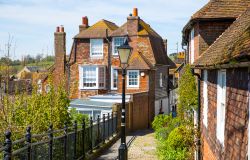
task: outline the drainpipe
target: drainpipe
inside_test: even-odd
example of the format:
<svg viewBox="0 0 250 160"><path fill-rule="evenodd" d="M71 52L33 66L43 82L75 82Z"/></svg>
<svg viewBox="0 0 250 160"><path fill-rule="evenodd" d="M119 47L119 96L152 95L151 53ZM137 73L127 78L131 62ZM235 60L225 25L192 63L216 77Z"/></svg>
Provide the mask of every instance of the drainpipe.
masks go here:
<svg viewBox="0 0 250 160"><path fill-rule="evenodd" d="M197 114L197 120L198 136L196 137L197 139L196 147L197 153L196 158L198 159L196 160L201 160L201 152L200 145L201 147L200 136L201 131L200 128L200 111L201 107L200 102L200 86L201 76L197 73L194 72L194 69L192 69L192 74L197 77L198 85L197 83L198 87L197 85L198 89L198 98L197 96L198 100L197 98L198 103Z"/></svg>
<svg viewBox="0 0 250 160"><path fill-rule="evenodd" d="M111 62L112 64L111 59L112 50L111 46L111 42L108 38L108 31L106 28L106 35L105 39L107 40L108 44L108 65L107 70L108 68L108 74L109 76L107 80L108 81L107 84L109 86L106 86L108 90L108 92L111 92Z"/></svg>

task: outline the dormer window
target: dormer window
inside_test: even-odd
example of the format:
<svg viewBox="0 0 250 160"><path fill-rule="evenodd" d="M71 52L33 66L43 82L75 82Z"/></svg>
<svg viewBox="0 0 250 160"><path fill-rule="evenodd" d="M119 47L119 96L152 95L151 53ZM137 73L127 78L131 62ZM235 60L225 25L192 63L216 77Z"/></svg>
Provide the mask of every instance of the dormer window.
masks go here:
<svg viewBox="0 0 250 160"><path fill-rule="evenodd" d="M122 45L123 45L125 41L125 37L114 37L112 43L113 41L112 45L113 43L112 47L113 45L112 51L113 55L118 55L118 51L117 48Z"/></svg>
<svg viewBox="0 0 250 160"><path fill-rule="evenodd" d="M103 39L90 39L90 57L103 57Z"/></svg>

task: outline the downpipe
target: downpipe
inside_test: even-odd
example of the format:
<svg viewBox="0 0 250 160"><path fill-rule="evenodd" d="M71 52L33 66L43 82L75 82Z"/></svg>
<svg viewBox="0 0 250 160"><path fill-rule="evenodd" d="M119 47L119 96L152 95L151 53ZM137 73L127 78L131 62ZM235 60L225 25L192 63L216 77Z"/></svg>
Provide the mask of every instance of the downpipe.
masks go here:
<svg viewBox="0 0 250 160"><path fill-rule="evenodd" d="M197 77L197 83L198 81L197 86L198 93L197 102L198 107L197 110L197 122L198 136L195 138L197 138L196 141L196 146L197 154L195 158L197 160L201 160L201 142L200 137L201 133L200 124L200 116L201 106L200 101L201 103L200 98L200 88L201 78L200 74L194 72L194 69L191 70L191 71L193 75Z"/></svg>

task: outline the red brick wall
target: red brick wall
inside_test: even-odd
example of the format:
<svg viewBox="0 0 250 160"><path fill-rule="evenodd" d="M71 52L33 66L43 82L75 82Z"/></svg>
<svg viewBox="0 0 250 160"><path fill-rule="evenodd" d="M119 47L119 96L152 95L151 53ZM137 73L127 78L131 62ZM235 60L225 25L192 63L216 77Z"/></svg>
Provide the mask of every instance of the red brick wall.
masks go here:
<svg viewBox="0 0 250 160"><path fill-rule="evenodd" d="M247 134L248 114L247 116L248 108L248 99L247 99L249 75L247 68L242 68L240 69L227 69L227 82L226 105L225 135L224 144L225 144L224 149L217 139L216 134L216 130L217 114L216 116L217 108L217 70L208 70L208 125L207 129L203 124L203 112L201 117L202 139L202 144L203 158L208 160L210 156L212 160L213 159L246 159L247 147ZM201 108L202 106L201 113L203 110L203 94L202 90L203 84L202 82L201 91Z"/></svg>

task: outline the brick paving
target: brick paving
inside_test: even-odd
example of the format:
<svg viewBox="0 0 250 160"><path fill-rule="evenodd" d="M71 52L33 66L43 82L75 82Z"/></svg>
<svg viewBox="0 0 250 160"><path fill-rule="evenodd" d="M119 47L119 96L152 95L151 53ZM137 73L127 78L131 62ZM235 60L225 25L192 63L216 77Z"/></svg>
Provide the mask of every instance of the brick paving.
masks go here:
<svg viewBox="0 0 250 160"><path fill-rule="evenodd" d="M141 131L137 132L136 138L135 139L130 146L128 152L128 159L133 160L156 160L158 159L156 153L156 140L155 140L153 131L149 130L143 130L145 131Z"/></svg>
<svg viewBox="0 0 250 160"><path fill-rule="evenodd" d="M158 159L156 153L156 142L154 136L154 134L152 130L141 130L143 131L138 131L128 136L127 135L128 152L128 159L131 160L156 160ZM120 140L119 140L100 156L97 160L117 160L118 154L118 149L120 145Z"/></svg>

